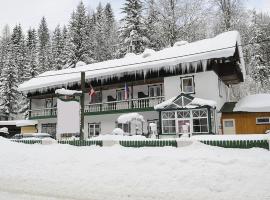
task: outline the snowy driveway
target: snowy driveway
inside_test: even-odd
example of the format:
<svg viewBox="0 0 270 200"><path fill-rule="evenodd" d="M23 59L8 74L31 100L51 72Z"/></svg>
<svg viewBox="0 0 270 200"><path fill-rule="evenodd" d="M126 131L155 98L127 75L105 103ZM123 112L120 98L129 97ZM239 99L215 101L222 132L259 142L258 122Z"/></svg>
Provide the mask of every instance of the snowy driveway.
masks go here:
<svg viewBox="0 0 270 200"><path fill-rule="evenodd" d="M159 148L125 148L117 146L113 147L75 147L67 145L29 145L13 143L0 138L0 199L7 200L20 199L56 200L63 199L86 200L128 200L156 199L163 200L203 200L207 199L224 200L257 200L270 200L270 155L269 151L262 149L241 150L225 149L198 144L178 149L169 147Z"/></svg>

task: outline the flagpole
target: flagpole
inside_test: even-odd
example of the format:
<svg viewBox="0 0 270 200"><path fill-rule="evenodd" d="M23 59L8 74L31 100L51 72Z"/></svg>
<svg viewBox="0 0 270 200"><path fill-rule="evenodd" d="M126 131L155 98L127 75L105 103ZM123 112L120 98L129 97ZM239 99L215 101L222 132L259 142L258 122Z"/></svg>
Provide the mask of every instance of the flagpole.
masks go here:
<svg viewBox="0 0 270 200"><path fill-rule="evenodd" d="M82 93L80 99L81 109L80 126L80 140L84 140L84 100L85 84L85 72L81 72L81 89Z"/></svg>

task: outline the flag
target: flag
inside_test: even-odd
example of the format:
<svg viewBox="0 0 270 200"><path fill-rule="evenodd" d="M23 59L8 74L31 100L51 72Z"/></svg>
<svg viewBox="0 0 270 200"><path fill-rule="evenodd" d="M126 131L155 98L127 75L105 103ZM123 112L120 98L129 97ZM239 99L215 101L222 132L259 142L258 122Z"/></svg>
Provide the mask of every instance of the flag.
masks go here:
<svg viewBox="0 0 270 200"><path fill-rule="evenodd" d="M90 83L89 93L88 93L90 97L90 103L92 100L92 95L93 97L96 93L94 89Z"/></svg>
<svg viewBox="0 0 270 200"><path fill-rule="evenodd" d="M129 89L127 84L125 82L125 100L128 100L129 93Z"/></svg>

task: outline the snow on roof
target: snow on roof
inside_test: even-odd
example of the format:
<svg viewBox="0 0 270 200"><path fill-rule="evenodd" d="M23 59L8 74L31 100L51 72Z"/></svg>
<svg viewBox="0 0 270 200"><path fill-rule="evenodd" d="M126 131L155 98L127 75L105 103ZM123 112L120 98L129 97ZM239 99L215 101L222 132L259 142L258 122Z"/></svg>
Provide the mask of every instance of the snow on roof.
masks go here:
<svg viewBox="0 0 270 200"><path fill-rule="evenodd" d="M81 94L82 92L83 91L70 90L64 89L66 88L60 88L62 89L57 89L55 92L55 94L63 95L70 96L78 94Z"/></svg>
<svg viewBox="0 0 270 200"><path fill-rule="evenodd" d="M135 120L144 122L144 120L143 116L137 113L126 113L128 114L123 114L118 117L117 122L120 123L124 124L132 121Z"/></svg>
<svg viewBox="0 0 270 200"><path fill-rule="evenodd" d="M16 125L18 127L29 126L38 124L38 121L34 120L11 120L9 121L0 121L0 125Z"/></svg>
<svg viewBox="0 0 270 200"><path fill-rule="evenodd" d="M270 112L270 94L256 94L254 95L250 95L243 98L238 101L235 106L233 110L235 112L239 111L246 112Z"/></svg>
<svg viewBox="0 0 270 200"><path fill-rule="evenodd" d="M123 74L130 73L136 73L136 72L145 74L150 70L158 70L167 67L171 70L178 64L182 63L189 70L189 63L191 63L196 67L198 63L206 63L207 59L229 57L234 55L236 47L236 44L241 45L239 32L235 31L230 31L217 35L216 37L202 40L179 46L170 47L156 52L147 52L150 56L143 57L143 55L130 55L120 59L116 59L87 65L76 68L66 69L55 71L49 71L39 75L37 77L25 82L18 87L19 91L27 92L44 91L50 88L54 88L73 85L80 82L80 72L86 72L85 76L87 81L98 79L105 79L122 76ZM241 59L241 46L238 46ZM244 74L244 65L242 71Z"/></svg>
<svg viewBox="0 0 270 200"><path fill-rule="evenodd" d="M181 108L194 108L204 106L216 107L217 103L216 102L212 100L208 100L199 98L194 98L190 103L185 106L181 106ZM172 97L172 98L165 101L155 106L154 107L155 110L158 110L166 108L166 107L171 105L173 104L179 107L179 105L174 104L174 102L177 98L179 96L174 96L176 97Z"/></svg>

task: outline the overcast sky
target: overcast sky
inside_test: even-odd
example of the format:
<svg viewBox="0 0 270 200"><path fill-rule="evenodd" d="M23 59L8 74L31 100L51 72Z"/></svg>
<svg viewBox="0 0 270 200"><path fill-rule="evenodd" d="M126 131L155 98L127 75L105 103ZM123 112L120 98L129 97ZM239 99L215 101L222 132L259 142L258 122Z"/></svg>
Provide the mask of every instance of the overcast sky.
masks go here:
<svg viewBox="0 0 270 200"><path fill-rule="evenodd" d="M76 7L80 0L0 0L0 28L1 31L5 24L9 24L11 27L20 22L24 30L28 29L30 27L37 27L39 23L42 16L45 16L47 20L50 29L52 29L58 24L67 24L69 19L72 12ZM83 0L86 6L88 6L93 9L97 7L98 2L100 2L104 5L108 2L110 2L113 8L115 15L118 19L121 18L121 9L122 5L125 0ZM254 7L259 10L265 11L270 13L270 0L247 0L249 1L247 5L250 9Z"/></svg>

